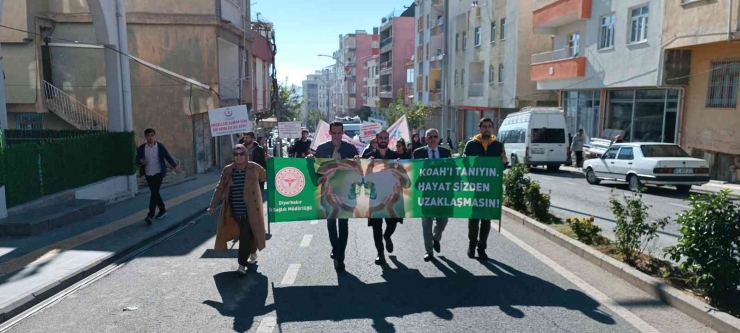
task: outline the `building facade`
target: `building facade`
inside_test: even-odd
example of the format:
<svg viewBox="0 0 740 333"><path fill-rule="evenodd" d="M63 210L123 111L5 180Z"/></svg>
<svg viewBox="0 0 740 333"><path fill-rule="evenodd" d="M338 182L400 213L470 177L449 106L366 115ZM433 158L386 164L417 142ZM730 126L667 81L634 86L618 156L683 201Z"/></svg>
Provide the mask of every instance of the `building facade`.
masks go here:
<svg viewBox="0 0 740 333"><path fill-rule="evenodd" d="M442 114L444 61L446 47L445 40L447 25L447 10L445 0L416 0L417 7L415 13L415 36L414 71L415 75L413 82L414 101L422 104L433 109L426 126L436 128L443 128L441 118Z"/></svg>
<svg viewBox="0 0 740 333"><path fill-rule="evenodd" d="M365 104L363 93L366 89L366 83L364 79L366 75L366 70L363 65L366 60L370 59L378 54L379 46L378 28L374 28L372 35L363 30L358 30L353 33L339 36L339 49L331 56L336 60L335 71L335 83L332 89L332 96L334 97L333 108L334 115L342 117L356 114Z"/></svg>
<svg viewBox="0 0 740 333"><path fill-rule="evenodd" d="M274 79L271 72L273 66L274 56L272 41L270 40L273 28L272 23L262 22L252 22L253 30L252 36L251 73L248 80L251 82L252 90L252 97L251 112L256 113L268 112L271 108L271 95L273 88L272 83Z"/></svg>
<svg viewBox="0 0 740 333"><path fill-rule="evenodd" d="M379 98L381 107L385 107L394 102L400 92L402 95L407 83L405 62L414 55L415 31L414 26L415 22L414 18L416 5L414 4L402 12L396 10L381 20L380 35L380 53L379 51L380 75L379 81L380 89Z"/></svg>
<svg viewBox="0 0 740 333"><path fill-rule="evenodd" d="M365 84L365 92L363 93L364 105L365 107L369 107L374 114L377 110L377 104L379 101L379 69L378 56L376 55L364 61L364 65L363 65L365 76L364 74L363 81Z"/></svg>
<svg viewBox="0 0 740 333"><path fill-rule="evenodd" d="M663 41L661 35L665 0L630 0L606 2L587 0L558 0L542 6L535 7L532 27L536 33L553 36L553 48L548 52L532 56L531 75L541 90L558 91L567 116L569 128L572 133L582 127L588 139L595 137L611 139L620 134L626 141L678 142L678 113L682 90L662 86L660 78L660 69Z"/></svg>
<svg viewBox="0 0 740 333"><path fill-rule="evenodd" d="M665 17L670 19L663 20L662 31L664 49L661 80L663 85L675 87L686 93L679 95L678 137L676 141L693 156L705 159L710 162L712 178L724 181L738 182L740 175L740 109L737 102L738 97L740 70L740 34L738 30L738 20L740 13L737 1L720 0L716 1L668 1L665 5Z"/></svg>
<svg viewBox="0 0 740 333"><path fill-rule="evenodd" d="M249 75L248 62L251 45L248 2L244 0L228 0L212 1L183 0L175 2L126 2L130 55L136 59L130 62L131 96L134 130L141 139L145 128L155 128L159 138L181 162L187 172L203 172L214 166L216 140L211 137L207 111L214 108L240 104L251 104L250 83L243 79ZM4 3L3 24L29 33L0 29L6 73L6 87L9 127L20 129L105 129L107 118L106 74L103 47L98 45L90 11L85 1L74 2L20 0ZM182 78L198 82L192 84Z"/></svg>
<svg viewBox="0 0 740 333"><path fill-rule="evenodd" d="M323 114L327 115L330 103L330 84L332 84L332 78L333 74L330 69L323 69L307 76L307 79L302 82L302 90L304 103L302 107L302 120L305 125L307 122L308 112L314 110L318 111Z"/></svg>

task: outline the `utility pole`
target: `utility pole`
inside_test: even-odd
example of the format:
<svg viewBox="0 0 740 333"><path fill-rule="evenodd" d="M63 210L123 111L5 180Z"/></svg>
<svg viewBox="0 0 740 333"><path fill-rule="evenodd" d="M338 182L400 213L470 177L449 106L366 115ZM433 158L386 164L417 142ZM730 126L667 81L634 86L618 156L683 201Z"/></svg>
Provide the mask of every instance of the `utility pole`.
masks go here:
<svg viewBox="0 0 740 333"><path fill-rule="evenodd" d="M444 43L444 52L442 64L443 69L442 72L442 89L441 96L442 100L441 121L441 129L445 129L450 127L451 124L447 125L445 121L449 114L448 97L448 84L447 73L449 70L448 66L449 62L449 47L448 43L450 31L449 8L449 0L445 0L444 9L445 7L444 20L447 21L443 23ZM448 130L447 136L449 140L450 134L455 132L453 128L452 131ZM456 147L450 147L453 152ZM457 137L453 141L453 142L457 142Z"/></svg>

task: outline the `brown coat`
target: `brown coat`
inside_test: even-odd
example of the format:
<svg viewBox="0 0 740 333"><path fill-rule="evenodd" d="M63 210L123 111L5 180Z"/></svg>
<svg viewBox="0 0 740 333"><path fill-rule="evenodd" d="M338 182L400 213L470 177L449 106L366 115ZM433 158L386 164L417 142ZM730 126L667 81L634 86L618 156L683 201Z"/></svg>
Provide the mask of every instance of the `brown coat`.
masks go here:
<svg viewBox="0 0 740 333"><path fill-rule="evenodd" d="M264 218L264 210L260 187L260 182L265 182L266 178L266 171L259 164L249 161L246 167L246 172L244 184L244 192L243 197L247 207L247 211L255 244L258 250L264 249L266 245L266 234ZM219 203L223 204L219 215L215 245L215 250L227 250L227 242L240 238L240 226L232 216L232 211L230 201L230 191L232 184L232 171L235 165L229 164L223 170L219 183L218 183L209 207L214 209Z"/></svg>

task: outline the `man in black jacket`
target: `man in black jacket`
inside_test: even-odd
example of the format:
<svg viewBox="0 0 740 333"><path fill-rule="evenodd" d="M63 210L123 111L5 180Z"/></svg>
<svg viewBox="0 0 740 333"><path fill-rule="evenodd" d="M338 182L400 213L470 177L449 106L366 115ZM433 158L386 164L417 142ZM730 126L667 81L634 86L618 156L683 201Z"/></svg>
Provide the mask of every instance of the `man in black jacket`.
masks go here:
<svg viewBox="0 0 740 333"><path fill-rule="evenodd" d="M265 151L263 147L258 144L255 140L255 132L246 132L243 136L239 141L239 143L244 145L247 149L248 156L250 156L250 161L254 162L266 169L266 162Z"/></svg>
<svg viewBox="0 0 740 333"><path fill-rule="evenodd" d="M422 219L422 228L426 254L424 256L425 261L431 261L434 255L432 249L438 253L442 250L440 242L444 231L448 223L448 218L444 217L426 217ZM441 139L437 129L432 128L426 131L425 141L428 145L416 149L413 153L413 159L445 159L451 157L451 151L438 145ZM435 218L437 222L436 227L432 227Z"/></svg>
<svg viewBox="0 0 740 333"><path fill-rule="evenodd" d="M293 143L290 156L292 157L304 158L311 153L309 152L312 142L308 137L309 135L309 131L303 128L301 135L303 136L299 139L296 139Z"/></svg>
<svg viewBox="0 0 740 333"><path fill-rule="evenodd" d="M503 144L495 139L497 138L492 134L493 130L493 121L489 118L484 118L479 121L479 134L467 143L464 150L464 156L500 157L503 164L507 163L506 153ZM476 246L479 258L484 260L489 258L485 252L488 237L491 227L491 220L469 219L468 230L469 228L469 247L467 255L471 258L475 258ZM480 228L480 238L478 238L479 230Z"/></svg>
<svg viewBox="0 0 740 333"><path fill-rule="evenodd" d="M146 178L147 184L150 190L150 196L149 211L145 220L147 225L151 225L155 216L155 209L159 207L159 214L156 215L156 219L162 219L167 213L164 202L160 194L160 189L163 180L167 173L165 160L173 167L175 167L177 172L181 172L181 168L174 160L164 145L156 141L156 133L154 129L147 128L144 133L147 142L138 147L136 159L141 172Z"/></svg>

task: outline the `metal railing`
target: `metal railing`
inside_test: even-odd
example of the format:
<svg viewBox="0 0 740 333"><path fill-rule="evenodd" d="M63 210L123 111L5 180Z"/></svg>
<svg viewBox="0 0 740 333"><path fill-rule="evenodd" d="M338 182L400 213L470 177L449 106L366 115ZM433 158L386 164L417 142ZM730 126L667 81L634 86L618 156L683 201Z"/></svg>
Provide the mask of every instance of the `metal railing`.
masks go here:
<svg viewBox="0 0 740 333"><path fill-rule="evenodd" d="M392 85L388 84L384 85L381 85L380 93L392 93Z"/></svg>
<svg viewBox="0 0 740 333"><path fill-rule="evenodd" d="M482 97L483 95L484 90L485 86L483 83L470 83L468 89L468 97Z"/></svg>
<svg viewBox="0 0 740 333"><path fill-rule="evenodd" d="M381 63L380 69L381 71L389 69L393 68L392 67L392 61L388 61Z"/></svg>
<svg viewBox="0 0 740 333"><path fill-rule="evenodd" d="M537 54L532 55L531 59L531 63L534 64L542 63L561 60L571 58L568 53L569 49L564 47L563 49L553 50L553 51Z"/></svg>
<svg viewBox="0 0 740 333"><path fill-rule="evenodd" d="M44 81L44 92L46 103L48 109L78 129L83 130L107 130L108 121L107 117L89 108L49 82Z"/></svg>
<svg viewBox="0 0 740 333"><path fill-rule="evenodd" d="M392 41L393 37L391 36L386 38L380 42L380 47L381 49L387 46L392 44Z"/></svg>

